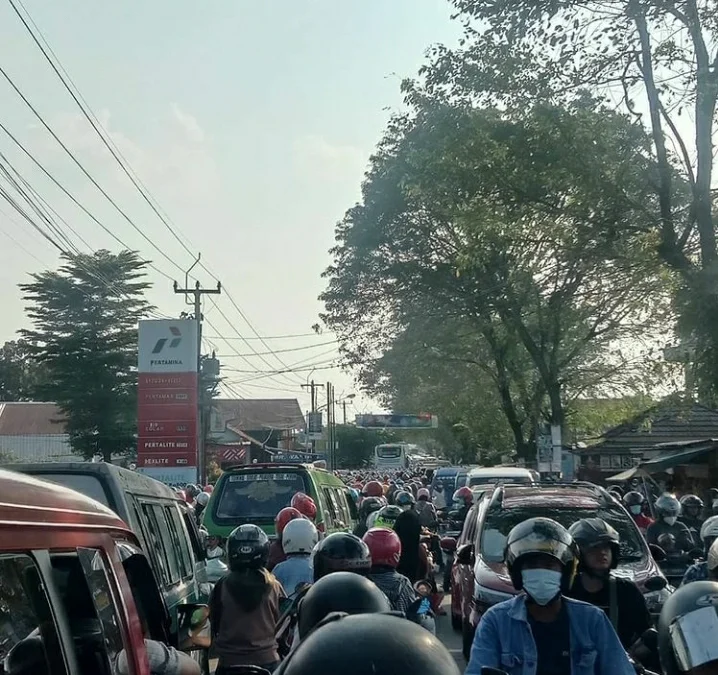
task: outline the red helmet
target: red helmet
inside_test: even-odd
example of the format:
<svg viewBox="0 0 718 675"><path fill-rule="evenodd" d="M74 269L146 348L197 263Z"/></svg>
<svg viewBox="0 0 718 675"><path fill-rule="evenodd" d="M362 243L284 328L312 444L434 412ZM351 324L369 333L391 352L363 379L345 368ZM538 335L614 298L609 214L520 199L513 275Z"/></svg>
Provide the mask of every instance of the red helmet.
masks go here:
<svg viewBox="0 0 718 675"><path fill-rule="evenodd" d="M213 491L213 485L209 484L208 484L204 487L203 491L209 494L211 494Z"/></svg>
<svg viewBox="0 0 718 675"><path fill-rule="evenodd" d="M277 536L281 539L282 532L286 526L291 520L303 518L303 516L301 512L295 508L291 507L285 507L279 511L275 519L275 531Z"/></svg>
<svg viewBox="0 0 718 675"><path fill-rule="evenodd" d="M308 495L302 492L298 492L291 498L291 507L299 511L304 516L313 521L316 517L317 511L316 505L313 499Z"/></svg>
<svg viewBox="0 0 718 675"><path fill-rule="evenodd" d="M364 535L363 540L368 546L371 556L371 562L372 566L378 565L394 568L398 566L401 555L401 542L396 532L390 529L382 528L372 528Z"/></svg>
<svg viewBox="0 0 718 675"><path fill-rule="evenodd" d="M372 496L375 497L384 497L384 492L383 487L381 483L375 480L367 482L362 491L362 495L366 497Z"/></svg>
<svg viewBox="0 0 718 675"><path fill-rule="evenodd" d="M466 506L470 506L473 502L473 493L469 487L464 486L455 491L453 495L453 501L458 502L463 501Z"/></svg>

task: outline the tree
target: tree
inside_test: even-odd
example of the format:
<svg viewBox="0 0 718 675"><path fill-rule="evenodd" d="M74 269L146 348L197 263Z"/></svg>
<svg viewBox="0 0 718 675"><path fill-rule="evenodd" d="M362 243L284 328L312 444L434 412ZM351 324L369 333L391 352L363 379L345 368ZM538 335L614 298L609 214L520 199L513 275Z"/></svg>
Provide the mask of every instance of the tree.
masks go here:
<svg viewBox="0 0 718 675"><path fill-rule="evenodd" d="M46 400L56 402L67 417L66 429L74 452L88 459L99 452L107 462L114 455L135 451L136 442L137 370L137 324L152 308L143 296L150 284L144 280L146 264L135 252L125 251L115 254L102 250L92 254L64 255L64 264L56 271L47 271L33 275L33 281L20 286L27 304L27 313L34 327L21 332L31 355L47 375L38 392Z"/></svg>
<svg viewBox="0 0 718 675"><path fill-rule="evenodd" d="M338 228L333 264L327 271L324 320L337 332L348 360L365 371L393 346L408 327L425 321L469 328L469 346L447 336L442 344L428 345L465 362L487 367L521 455L527 455L525 424L535 420L539 409L554 425L565 423L564 401L589 390L620 389L636 374L634 358L620 348L624 342L649 344L667 309L666 282L650 252L652 234L646 204L651 198L651 164L642 128L585 96L563 107L539 105L520 111L475 108L413 96L414 114L394 119L376 153L363 188L362 202L349 210ZM522 371L526 362L533 373L527 378ZM518 408L523 408L522 420L515 420Z"/></svg>
<svg viewBox="0 0 718 675"><path fill-rule="evenodd" d="M375 447L379 444L393 442L397 440L394 434L386 431L366 429L352 425L337 425L336 430L337 451L336 458L338 469L359 468L372 462Z"/></svg>
<svg viewBox="0 0 718 675"><path fill-rule="evenodd" d="M0 401L9 402L26 401L33 400L42 379L42 370L31 357L29 346L24 340L9 341L4 344L0 353Z"/></svg>
<svg viewBox="0 0 718 675"><path fill-rule="evenodd" d="M712 0L497 0L451 0L466 29L460 50L436 47L431 63L422 71L423 82L405 84L412 96L436 96L466 103L493 103L521 109L538 101L555 103L575 99L585 87L620 101L619 105L640 120L650 132L655 165L652 208L655 254L678 275L681 284L675 295L679 313L678 336L696 349L695 372L702 398L715 400L718 395L718 296L715 292L718 264L712 186L715 116L718 93L718 5Z"/></svg>

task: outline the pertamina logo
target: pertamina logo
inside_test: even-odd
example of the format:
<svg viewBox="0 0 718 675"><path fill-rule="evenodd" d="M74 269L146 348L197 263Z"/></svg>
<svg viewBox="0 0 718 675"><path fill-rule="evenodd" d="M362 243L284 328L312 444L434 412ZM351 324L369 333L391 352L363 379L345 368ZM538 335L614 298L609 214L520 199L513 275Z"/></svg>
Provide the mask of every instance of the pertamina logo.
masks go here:
<svg viewBox="0 0 718 675"><path fill-rule="evenodd" d="M157 354L161 353L169 341L168 349L176 349L180 344L182 340L182 336L180 330L175 326L170 326L169 330L173 336L171 340L168 338L160 338L156 343L152 351L152 354Z"/></svg>

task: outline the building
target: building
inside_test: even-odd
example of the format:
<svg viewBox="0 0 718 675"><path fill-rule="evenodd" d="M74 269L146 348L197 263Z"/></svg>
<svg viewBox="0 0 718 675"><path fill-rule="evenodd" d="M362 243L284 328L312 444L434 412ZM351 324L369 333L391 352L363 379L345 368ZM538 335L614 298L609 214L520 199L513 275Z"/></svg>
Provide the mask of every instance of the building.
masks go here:
<svg viewBox="0 0 718 675"><path fill-rule="evenodd" d="M710 439L718 438L718 412L700 404L668 399L606 432L597 444L575 451L579 459L579 476L587 480L602 481L609 477L670 452L683 444Z"/></svg>
<svg viewBox="0 0 718 675"><path fill-rule="evenodd" d="M0 463L17 462L58 462L81 461L80 457L72 452L68 435L65 431L64 415L54 403L40 402L9 402L0 404Z"/></svg>
<svg viewBox="0 0 718 675"><path fill-rule="evenodd" d="M212 403L210 434L207 444L207 455L214 458L220 466L250 463L254 460L261 462L270 461L274 450L279 449L296 449L298 435L305 430L306 422L300 406L296 399L215 399Z"/></svg>

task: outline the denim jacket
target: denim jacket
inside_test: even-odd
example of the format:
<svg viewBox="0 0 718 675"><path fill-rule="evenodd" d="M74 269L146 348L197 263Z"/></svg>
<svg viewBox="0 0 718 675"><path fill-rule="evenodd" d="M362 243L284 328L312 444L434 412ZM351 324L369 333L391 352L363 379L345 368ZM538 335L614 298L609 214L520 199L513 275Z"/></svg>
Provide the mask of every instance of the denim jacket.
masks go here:
<svg viewBox="0 0 718 675"><path fill-rule="evenodd" d="M464 675L480 675L482 666L497 668L505 671L510 675L537 675L537 650L527 617L526 596L522 594L516 597L491 607L483 616L477 628L471 650L470 660ZM571 671L572 675L636 675L634 670L609 620L604 611L592 605L563 597L569 617Z"/></svg>

